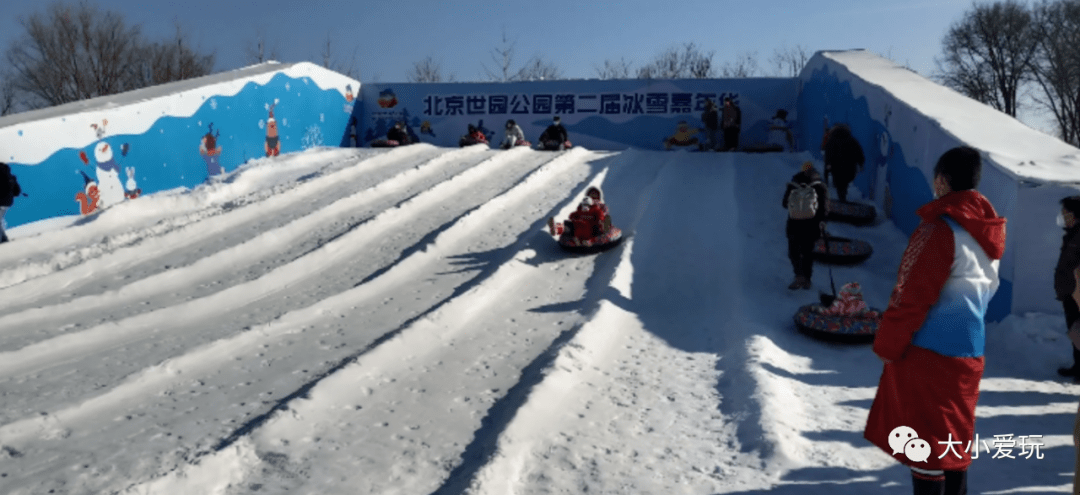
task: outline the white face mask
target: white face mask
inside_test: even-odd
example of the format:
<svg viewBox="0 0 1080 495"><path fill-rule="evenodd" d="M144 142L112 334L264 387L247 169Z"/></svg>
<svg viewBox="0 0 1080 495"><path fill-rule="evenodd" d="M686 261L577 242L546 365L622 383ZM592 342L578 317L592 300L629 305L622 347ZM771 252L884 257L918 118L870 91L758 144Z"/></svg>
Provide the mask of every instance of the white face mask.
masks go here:
<svg viewBox="0 0 1080 495"><path fill-rule="evenodd" d="M1056 223L1059 228L1066 228L1066 223L1063 215L1060 211L1057 215L1056 219Z"/></svg>

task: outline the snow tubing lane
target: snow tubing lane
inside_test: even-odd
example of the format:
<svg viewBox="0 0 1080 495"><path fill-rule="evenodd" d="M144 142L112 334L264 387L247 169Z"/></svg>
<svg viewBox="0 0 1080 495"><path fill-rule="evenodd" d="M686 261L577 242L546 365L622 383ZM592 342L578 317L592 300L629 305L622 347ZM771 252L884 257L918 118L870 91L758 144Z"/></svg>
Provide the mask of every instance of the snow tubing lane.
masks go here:
<svg viewBox="0 0 1080 495"><path fill-rule="evenodd" d="M867 225L873 223L876 217L876 210L873 205L844 201L834 200L830 199L829 204L829 212L826 219L857 225Z"/></svg>
<svg viewBox="0 0 1080 495"><path fill-rule="evenodd" d="M813 308L824 308L819 304L811 304L800 307L793 317L796 326L799 331L813 338L825 341L841 343L862 344L873 342L880 322L881 312L873 308L865 313L849 315L835 315L816 313Z"/></svg>
<svg viewBox="0 0 1080 495"><path fill-rule="evenodd" d="M815 244L813 253L814 259L824 263L842 265L851 265L860 263L866 260L873 252L873 248L868 242L864 241L829 235L829 249L826 253L824 239L819 239Z"/></svg>
<svg viewBox="0 0 1080 495"><path fill-rule="evenodd" d="M558 243L563 249L569 252L581 254L589 254L604 251L620 244L624 238L621 229L612 226L611 230L603 235L587 240L579 240L565 233L560 236Z"/></svg>

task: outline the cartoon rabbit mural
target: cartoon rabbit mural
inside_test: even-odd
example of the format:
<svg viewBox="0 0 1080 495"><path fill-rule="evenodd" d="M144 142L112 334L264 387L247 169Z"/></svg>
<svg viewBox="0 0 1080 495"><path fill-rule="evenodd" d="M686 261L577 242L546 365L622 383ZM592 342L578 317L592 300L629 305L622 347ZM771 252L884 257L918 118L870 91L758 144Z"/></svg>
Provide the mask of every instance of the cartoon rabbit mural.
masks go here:
<svg viewBox="0 0 1080 495"><path fill-rule="evenodd" d="M100 194L99 207L104 208L138 196L138 192L125 190L124 186L121 182L119 171L119 166L115 159L113 148L104 139L106 132L107 120L103 120L101 126L90 124L99 140L94 146L94 156L96 163L97 186ZM89 158L84 151L80 151L79 156L84 165L90 165ZM130 146L125 143L120 148L122 156L126 156Z"/></svg>
<svg viewBox="0 0 1080 495"><path fill-rule="evenodd" d="M220 135L220 130L215 131L212 122L209 125L209 131L202 137L199 150L200 154L206 163L208 176L213 177L213 176L223 174L226 170L220 165L219 158L222 151L221 147L217 145L217 139Z"/></svg>

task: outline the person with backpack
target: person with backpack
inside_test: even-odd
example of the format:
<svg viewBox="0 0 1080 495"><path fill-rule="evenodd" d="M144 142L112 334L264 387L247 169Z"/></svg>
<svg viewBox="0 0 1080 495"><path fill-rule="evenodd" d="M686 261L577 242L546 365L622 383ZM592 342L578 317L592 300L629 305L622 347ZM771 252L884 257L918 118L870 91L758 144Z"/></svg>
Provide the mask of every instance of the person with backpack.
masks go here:
<svg viewBox="0 0 1080 495"><path fill-rule="evenodd" d="M7 211L13 204L14 198L22 194L19 184L15 175L11 173L10 167L6 163L0 162L0 243L10 241L3 229L3 219Z"/></svg>
<svg viewBox="0 0 1080 495"><path fill-rule="evenodd" d="M787 288L791 290L811 288L814 246L824 230L824 221L827 214L827 205L828 191L822 180L821 175L810 161L803 163L800 171L791 178L783 197L782 206L788 210L788 219L786 225L786 234L788 241L788 255L794 271L795 279Z"/></svg>

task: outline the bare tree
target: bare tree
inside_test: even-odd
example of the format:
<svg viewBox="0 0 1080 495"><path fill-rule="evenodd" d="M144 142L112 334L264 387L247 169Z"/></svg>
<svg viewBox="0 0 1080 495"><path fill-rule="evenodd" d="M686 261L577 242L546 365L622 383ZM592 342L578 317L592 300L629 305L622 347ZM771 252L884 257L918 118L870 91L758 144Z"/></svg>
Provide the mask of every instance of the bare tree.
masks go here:
<svg viewBox="0 0 1080 495"><path fill-rule="evenodd" d="M431 56L427 56L422 60L414 63L413 69L406 74L407 80L411 82L431 83L432 82L453 82L455 77L453 74L444 77L441 64Z"/></svg>
<svg viewBox="0 0 1080 495"><path fill-rule="evenodd" d="M509 41L504 28L500 46L492 50L491 54L492 60L495 64L494 69L488 68L486 64L482 64L485 72L490 81L507 82L514 80L515 73L512 69L515 52L516 41Z"/></svg>
<svg viewBox="0 0 1080 495"><path fill-rule="evenodd" d="M1038 48L1032 65L1034 78L1042 94L1033 98L1051 112L1057 124L1061 139L1075 146L1080 146L1080 0L1043 1L1033 8L1034 25L1037 32Z"/></svg>
<svg viewBox="0 0 1080 495"><path fill-rule="evenodd" d="M809 56L805 48L800 45L793 47L785 46L775 49L770 60L774 70L773 74L780 77L798 77L809 58Z"/></svg>
<svg viewBox="0 0 1080 495"><path fill-rule="evenodd" d="M553 63L545 60L539 57L532 57L516 74L514 80L521 81L555 80L563 78L560 69Z"/></svg>
<svg viewBox="0 0 1080 495"><path fill-rule="evenodd" d="M962 19L951 26L944 39L942 58L938 60L938 79L944 84L1012 116L1016 116L1018 95L1020 85L1031 77L1030 69L1037 45L1036 32L1032 19L1032 14L1025 5L1013 0L1006 0L988 4L976 4Z"/></svg>
<svg viewBox="0 0 1080 495"><path fill-rule="evenodd" d="M5 76L0 79L0 116L6 115L11 113L15 113L16 96L16 92L13 84L9 77Z"/></svg>
<svg viewBox="0 0 1080 495"><path fill-rule="evenodd" d="M143 40L138 26L127 26L119 13L100 10L83 0L75 5L56 2L48 7L45 14L34 14L21 22L26 31L25 35L11 44L6 53L11 83L21 103L29 108L59 104L132 90L148 84L142 60L154 45ZM178 30L177 39L168 50L160 47L154 50L163 51L173 50L187 66L149 83L157 83L204 75L213 66L213 56L197 55L185 45L182 32Z"/></svg>
<svg viewBox="0 0 1080 495"><path fill-rule="evenodd" d="M135 75L136 85L140 87L161 84L167 82L202 76L210 73L213 69L215 56L211 54L200 54L191 49L186 42L187 38L178 20L175 24L175 36L173 42L163 43L156 42L143 45L139 51L135 67Z"/></svg>
<svg viewBox="0 0 1080 495"><path fill-rule="evenodd" d="M713 63L714 51L705 52L693 42L683 43L680 47L672 47L659 54L650 62L638 69L637 77L643 79L711 78L715 76L715 68Z"/></svg>
<svg viewBox="0 0 1080 495"><path fill-rule="evenodd" d="M334 41L329 30L321 53L322 63L323 67L355 79L359 77L359 71L356 64L358 59L359 45L354 45L352 53L344 62L337 57L334 46Z"/></svg>
<svg viewBox="0 0 1080 495"><path fill-rule="evenodd" d="M737 55L735 60L731 62L725 62L720 71L721 77L728 78L738 78L753 77L759 73L759 68L755 52L744 52Z"/></svg>
<svg viewBox="0 0 1080 495"><path fill-rule="evenodd" d="M594 66L594 69L599 79L605 80L618 79L630 79L632 63L622 58L616 61L608 59L604 61L603 66Z"/></svg>
<svg viewBox="0 0 1080 495"><path fill-rule="evenodd" d="M249 63L258 64L273 60L275 61L281 58L279 46L276 41L269 40L261 28L257 28L254 39L248 42L246 49L247 60Z"/></svg>
<svg viewBox="0 0 1080 495"><path fill-rule="evenodd" d="M561 79L562 75L558 67L553 63L545 60L537 55L533 57L521 67L514 71L514 60L516 53L516 41L511 41L504 30L502 35L501 44L490 52L495 69L489 68L486 64L482 64L488 80L502 82L544 80Z"/></svg>

